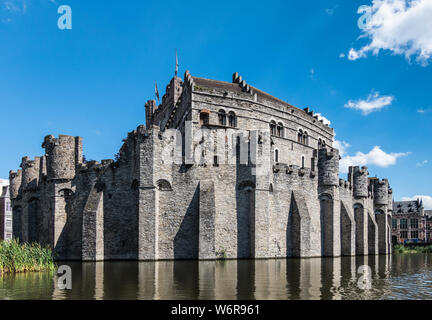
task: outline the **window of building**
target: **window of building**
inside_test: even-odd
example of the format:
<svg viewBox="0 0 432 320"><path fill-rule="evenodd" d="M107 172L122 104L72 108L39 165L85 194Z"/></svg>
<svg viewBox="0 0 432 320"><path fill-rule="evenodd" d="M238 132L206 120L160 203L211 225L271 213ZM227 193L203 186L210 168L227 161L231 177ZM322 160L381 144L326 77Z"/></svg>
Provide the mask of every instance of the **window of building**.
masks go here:
<svg viewBox="0 0 432 320"><path fill-rule="evenodd" d="M318 148L319 150L322 146L322 141L320 137L318 140Z"/></svg>
<svg viewBox="0 0 432 320"><path fill-rule="evenodd" d="M280 137L284 137L284 128L283 124L279 122L277 126L277 136Z"/></svg>
<svg viewBox="0 0 432 320"><path fill-rule="evenodd" d="M214 156L213 166L218 167L219 166L218 157L219 156Z"/></svg>
<svg viewBox="0 0 432 320"><path fill-rule="evenodd" d="M219 125L224 126L226 126L226 114L225 110L221 109L218 113Z"/></svg>
<svg viewBox="0 0 432 320"><path fill-rule="evenodd" d="M277 132L276 131L276 123L275 121L271 121L270 124L270 132L272 136L276 136Z"/></svg>
<svg viewBox="0 0 432 320"><path fill-rule="evenodd" d="M301 143L302 143L303 139L303 131L300 129L298 133L298 142Z"/></svg>
<svg viewBox="0 0 432 320"><path fill-rule="evenodd" d="M305 168L305 158L306 157L302 156L302 166L300 167Z"/></svg>
<svg viewBox="0 0 432 320"><path fill-rule="evenodd" d="M410 221L410 227L413 229L418 229L418 219L416 218L411 218Z"/></svg>
<svg viewBox="0 0 432 320"><path fill-rule="evenodd" d="M277 149L275 149L274 154L274 159L275 163L279 163L279 150Z"/></svg>
<svg viewBox="0 0 432 320"><path fill-rule="evenodd" d="M408 231L401 231L400 234L400 238L403 239L407 239L408 237Z"/></svg>
<svg viewBox="0 0 432 320"><path fill-rule="evenodd" d="M397 219L392 219L392 227L393 229L397 229Z"/></svg>
<svg viewBox="0 0 432 320"><path fill-rule="evenodd" d="M308 145L309 143L309 137L307 132L304 132L302 139L302 143L305 145Z"/></svg>
<svg viewBox="0 0 432 320"><path fill-rule="evenodd" d="M400 229L406 229L408 228L408 224L407 219L400 219Z"/></svg>
<svg viewBox="0 0 432 320"><path fill-rule="evenodd" d="M205 111L201 111L200 114L200 124L203 125L208 125L209 123L209 112Z"/></svg>
<svg viewBox="0 0 432 320"><path fill-rule="evenodd" d="M10 219L6 219L6 227L7 229L11 229L12 227L12 220Z"/></svg>
<svg viewBox="0 0 432 320"><path fill-rule="evenodd" d="M411 239L418 239L418 235L419 236L417 229L416 231L411 231Z"/></svg>
<svg viewBox="0 0 432 320"><path fill-rule="evenodd" d="M232 127L236 127L237 125L236 121L237 122L235 113L231 111L230 113L229 111L228 121L229 119L229 126Z"/></svg>
<svg viewBox="0 0 432 320"><path fill-rule="evenodd" d="M12 234L10 233L6 233L5 238L7 240L11 240L12 238Z"/></svg>
<svg viewBox="0 0 432 320"><path fill-rule="evenodd" d="M431 230L431 225L429 224L427 224L426 228L427 230Z"/></svg>

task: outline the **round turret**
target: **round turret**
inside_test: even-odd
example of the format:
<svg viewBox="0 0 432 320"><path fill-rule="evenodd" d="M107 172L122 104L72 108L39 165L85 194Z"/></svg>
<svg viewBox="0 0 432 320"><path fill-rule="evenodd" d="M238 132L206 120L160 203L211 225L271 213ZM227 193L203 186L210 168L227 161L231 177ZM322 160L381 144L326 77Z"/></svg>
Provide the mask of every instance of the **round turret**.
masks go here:
<svg viewBox="0 0 432 320"><path fill-rule="evenodd" d="M20 189L22 180L22 170L18 170L17 172L13 171L11 171L9 172L9 176L10 188L9 186L10 198L13 199L14 199L18 197L20 193Z"/></svg>
<svg viewBox="0 0 432 320"><path fill-rule="evenodd" d="M60 135L59 138L55 138L51 135L45 137L44 142L42 146L45 148L46 156L46 167L48 180L59 179L73 179L75 175L75 169L80 157L82 158L81 144L78 138L70 136Z"/></svg>
<svg viewBox="0 0 432 320"><path fill-rule="evenodd" d="M388 205L388 192L389 188L387 179L380 180L375 178L374 183L374 204L379 205Z"/></svg>
<svg viewBox="0 0 432 320"><path fill-rule="evenodd" d="M323 148L319 150L318 157L318 170L319 184L325 186L339 186L339 151L336 149L331 149Z"/></svg>
<svg viewBox="0 0 432 320"><path fill-rule="evenodd" d="M23 156L21 165L22 171L22 190L33 190L37 188L40 172L40 158L35 156L35 160L32 160L28 157L24 157Z"/></svg>
<svg viewBox="0 0 432 320"><path fill-rule="evenodd" d="M368 197L368 168L364 166L360 169L357 165L356 167L350 167L349 169L349 173L351 177L350 182L352 178L353 188L353 195L356 197Z"/></svg>

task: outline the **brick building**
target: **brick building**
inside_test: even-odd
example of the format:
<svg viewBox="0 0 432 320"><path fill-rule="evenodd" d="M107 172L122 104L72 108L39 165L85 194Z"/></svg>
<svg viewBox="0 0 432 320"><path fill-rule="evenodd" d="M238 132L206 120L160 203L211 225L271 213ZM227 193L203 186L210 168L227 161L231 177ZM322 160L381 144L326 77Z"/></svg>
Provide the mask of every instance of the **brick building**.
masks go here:
<svg viewBox="0 0 432 320"><path fill-rule="evenodd" d="M426 231L426 242L431 243L432 241L432 210L426 210L424 211L425 215Z"/></svg>
<svg viewBox="0 0 432 320"><path fill-rule="evenodd" d="M11 203L9 195L9 186L0 186L0 240L7 240L12 239L12 214Z"/></svg>
<svg viewBox="0 0 432 320"><path fill-rule="evenodd" d="M414 201L402 201L394 202L393 206L392 229L392 243L408 243L431 242L431 238L432 218L432 210L425 211L422 200L418 199Z"/></svg>

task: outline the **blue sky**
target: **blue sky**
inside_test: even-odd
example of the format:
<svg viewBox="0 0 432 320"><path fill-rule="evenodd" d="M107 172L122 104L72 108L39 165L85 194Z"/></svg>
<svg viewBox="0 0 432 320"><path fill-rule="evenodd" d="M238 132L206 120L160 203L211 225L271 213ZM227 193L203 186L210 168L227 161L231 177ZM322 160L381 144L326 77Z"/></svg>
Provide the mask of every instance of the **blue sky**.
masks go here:
<svg viewBox="0 0 432 320"><path fill-rule="evenodd" d="M192 75L228 81L236 70L252 85L272 94L300 108L308 106L331 121L339 144L344 150L343 164L367 164L372 176L389 178L396 200L422 195L432 209L431 170L432 102L430 53L432 46L431 25L420 11L430 15L432 9L426 0L418 1L424 8L401 7L402 0L322 1L211 1L98 1L0 0L0 97L1 137L0 178L7 178L9 170L18 168L22 156L43 155L42 138L48 134L81 135L84 139L84 153L87 159L101 160L114 157L128 132L144 122L144 102L154 98L154 81L162 92L174 73L176 49L179 57L180 75L188 68ZM59 6L65 4L72 8L72 30L60 30L57 25ZM360 29L358 8L362 5L372 6L369 24L374 28L366 32ZM398 16L385 9L399 10L406 19L398 21Z"/></svg>

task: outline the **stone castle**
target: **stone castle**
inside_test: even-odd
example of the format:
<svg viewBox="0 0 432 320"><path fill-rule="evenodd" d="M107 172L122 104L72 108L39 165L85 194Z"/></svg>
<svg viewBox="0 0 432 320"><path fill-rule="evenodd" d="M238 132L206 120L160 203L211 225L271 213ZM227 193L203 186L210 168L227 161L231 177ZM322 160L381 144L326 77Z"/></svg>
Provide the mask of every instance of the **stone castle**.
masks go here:
<svg viewBox="0 0 432 320"><path fill-rule="evenodd" d="M302 110L251 86L235 72L231 83L194 77L187 70L183 80L176 75L167 86L160 106L152 99L145 104L146 124L129 133L115 160L85 161L82 150L82 138L62 135L45 137L43 144L45 155L32 159L23 157L20 170L10 172L10 197L12 202L14 236L25 242L36 241L53 248L57 259L90 261L116 259L160 260L169 259L270 258L389 254L391 250L392 191L386 179L369 178L367 167L350 167L347 180L339 179L339 151L333 147L334 131L325 121L308 108Z"/></svg>

